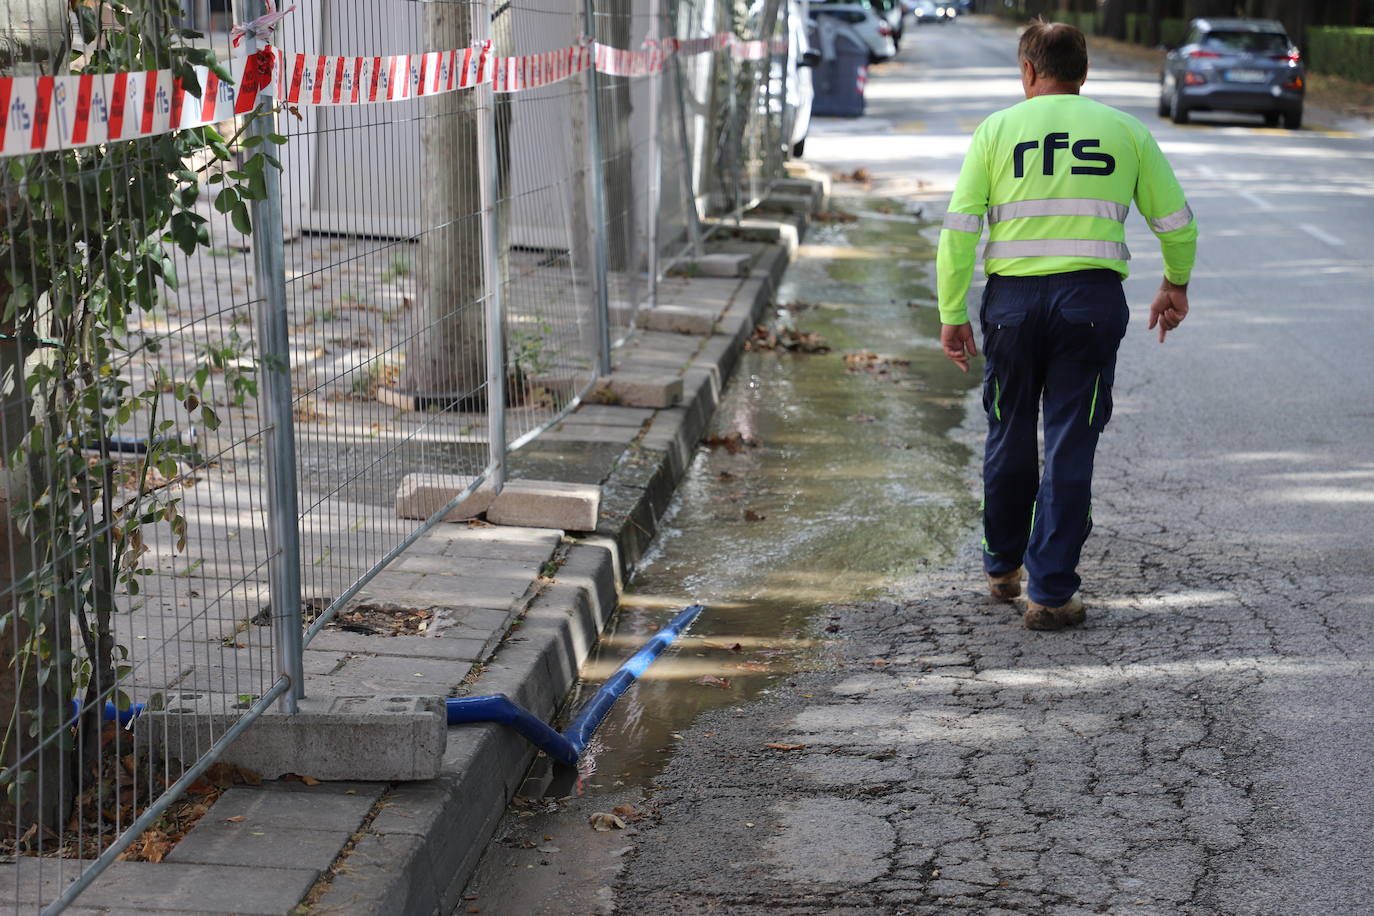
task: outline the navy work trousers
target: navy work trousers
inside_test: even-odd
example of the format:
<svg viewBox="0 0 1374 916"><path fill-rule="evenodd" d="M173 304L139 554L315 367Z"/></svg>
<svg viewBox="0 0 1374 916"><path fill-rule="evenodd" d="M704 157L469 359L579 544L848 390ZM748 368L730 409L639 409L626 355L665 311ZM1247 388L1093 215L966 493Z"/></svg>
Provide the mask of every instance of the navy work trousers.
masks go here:
<svg viewBox="0 0 1374 916"><path fill-rule="evenodd" d="M1052 607L1063 605L1077 590L1081 581L1076 571L1082 547L1091 528L1091 484L1097 439L1111 417L1116 352L1126 329L1129 314L1118 273L1110 270L1087 270L1036 277L990 276L985 289L980 313L986 361L983 400L989 423L984 466L984 559L987 572L1000 575L1025 564L1030 600ZM1039 469L1038 429L1041 404L1044 412L1044 472Z"/></svg>

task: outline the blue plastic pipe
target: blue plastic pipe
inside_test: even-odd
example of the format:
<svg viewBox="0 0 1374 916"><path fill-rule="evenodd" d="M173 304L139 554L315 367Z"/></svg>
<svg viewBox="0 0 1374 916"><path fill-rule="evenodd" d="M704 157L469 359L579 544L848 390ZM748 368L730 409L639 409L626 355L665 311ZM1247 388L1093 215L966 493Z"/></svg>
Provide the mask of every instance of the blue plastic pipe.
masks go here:
<svg viewBox="0 0 1374 916"><path fill-rule="evenodd" d="M107 701L104 706L103 717L104 721L117 721L119 725L126 726L144 711L146 703L131 703L127 709L121 711L113 701ZM78 716L81 710L80 701L74 698L70 701L72 716Z"/></svg>
<svg viewBox="0 0 1374 916"><path fill-rule="evenodd" d="M590 699L566 729L565 734L579 756L586 746L596 729L622 694L704 609L703 605L692 605L682 611L618 669Z"/></svg>
<svg viewBox="0 0 1374 916"><path fill-rule="evenodd" d="M504 694L476 697L452 698L446 700L448 725L492 722L509 725L536 746L558 762L571 766L576 765L580 753L566 738L523 707L513 702Z"/></svg>
<svg viewBox="0 0 1374 916"><path fill-rule="evenodd" d="M681 612L620 667L587 702L563 734L558 733L536 716L503 695L447 699L447 720L449 724L492 722L509 725L556 761L574 767L596 729L622 694L704 609L703 605L692 605Z"/></svg>

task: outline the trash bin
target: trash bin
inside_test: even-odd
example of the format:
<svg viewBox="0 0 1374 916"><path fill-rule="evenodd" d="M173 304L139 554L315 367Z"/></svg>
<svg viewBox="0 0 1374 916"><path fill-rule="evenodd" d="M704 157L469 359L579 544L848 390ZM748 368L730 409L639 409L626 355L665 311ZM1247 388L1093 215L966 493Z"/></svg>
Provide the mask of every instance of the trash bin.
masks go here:
<svg viewBox="0 0 1374 916"><path fill-rule="evenodd" d="M821 62L814 70L813 79L814 94L811 113L818 116L849 117L861 117L865 111L864 90L867 79L867 65L870 53L866 44L853 27L833 16L821 15L815 19L815 40L812 45L820 50Z"/></svg>

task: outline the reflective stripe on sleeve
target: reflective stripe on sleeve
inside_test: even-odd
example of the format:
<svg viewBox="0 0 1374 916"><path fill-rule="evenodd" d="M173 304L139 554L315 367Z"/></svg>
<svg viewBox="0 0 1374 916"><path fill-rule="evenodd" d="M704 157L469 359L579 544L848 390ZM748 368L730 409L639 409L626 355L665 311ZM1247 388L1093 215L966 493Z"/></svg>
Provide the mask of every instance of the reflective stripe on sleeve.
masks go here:
<svg viewBox="0 0 1374 916"><path fill-rule="evenodd" d="M941 228L977 234L981 234L983 221L981 216L947 211Z"/></svg>
<svg viewBox="0 0 1374 916"><path fill-rule="evenodd" d="M1020 218L1063 216L1082 216L1109 219L1124 223L1129 213L1129 206L1115 201L1086 198L1059 198L1017 201L993 206L988 210L988 224L992 225L1005 220Z"/></svg>
<svg viewBox="0 0 1374 916"><path fill-rule="evenodd" d="M1021 240L989 242L984 249L984 259L1000 259L1030 257L1087 257L1100 259L1125 261L1130 259L1130 251L1124 243L1109 241L1074 239L1045 239L1041 240Z"/></svg>
<svg viewBox="0 0 1374 916"><path fill-rule="evenodd" d="M1159 218L1147 219L1154 232L1159 233L1165 233L1177 230L1185 227L1191 223L1194 217L1190 207L1186 205L1181 209L1175 212Z"/></svg>

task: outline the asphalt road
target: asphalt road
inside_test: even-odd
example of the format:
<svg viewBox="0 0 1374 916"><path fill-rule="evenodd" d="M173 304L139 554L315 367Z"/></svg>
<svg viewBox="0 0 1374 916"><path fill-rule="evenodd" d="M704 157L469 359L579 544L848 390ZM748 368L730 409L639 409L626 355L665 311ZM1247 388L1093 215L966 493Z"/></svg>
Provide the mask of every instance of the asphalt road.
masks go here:
<svg viewBox="0 0 1374 916"><path fill-rule="evenodd" d="M746 709L709 714L684 735L655 795L655 821L636 837L614 889L616 912L1369 914L1374 893L1374 681L1371 677L1374 544L1374 130L1308 113L1311 129L1292 134L1221 116L1181 129L1155 117L1152 74L1099 59L1084 92L1142 117L1173 162L1202 228L1190 319L1162 346L1144 327L1161 260L1142 219L1131 217L1133 327L1122 348L1114 417L1100 449L1094 532L1082 566L1091 618L1082 629L1054 635L1024 631L1017 616L982 598L974 530L950 565L922 571L893 600L842 609L831 667ZM927 200L937 219L972 129L986 113L1019 100L1013 33L1002 25L966 21L916 34L897 61L873 70L866 119L817 123L806 158L839 169L869 168L876 191ZM976 447L983 422L974 410L960 436Z"/></svg>

